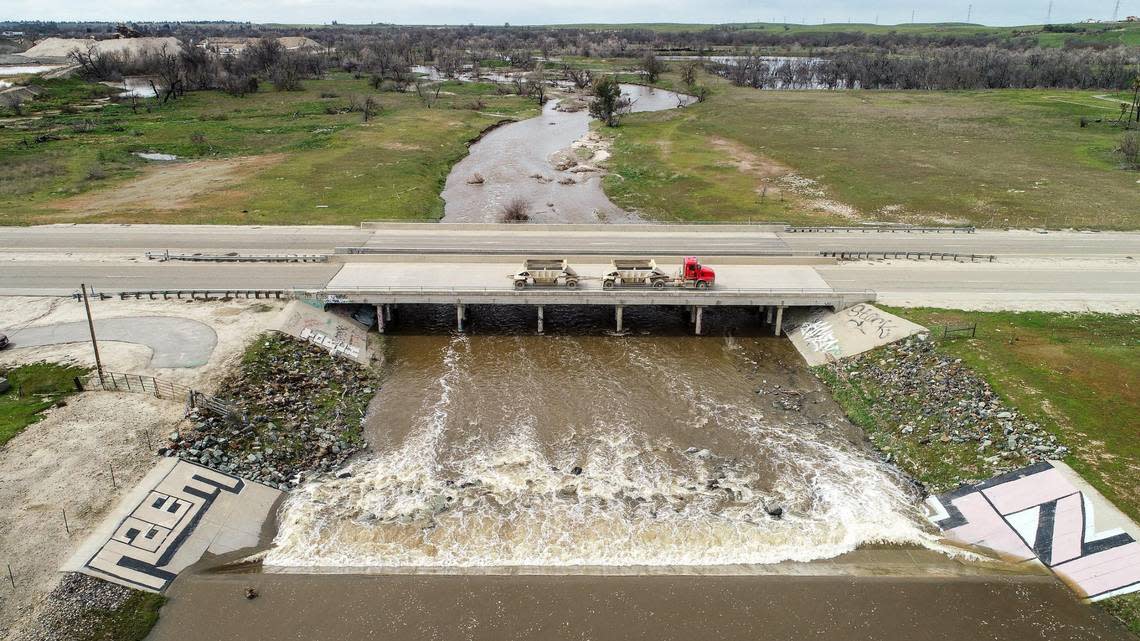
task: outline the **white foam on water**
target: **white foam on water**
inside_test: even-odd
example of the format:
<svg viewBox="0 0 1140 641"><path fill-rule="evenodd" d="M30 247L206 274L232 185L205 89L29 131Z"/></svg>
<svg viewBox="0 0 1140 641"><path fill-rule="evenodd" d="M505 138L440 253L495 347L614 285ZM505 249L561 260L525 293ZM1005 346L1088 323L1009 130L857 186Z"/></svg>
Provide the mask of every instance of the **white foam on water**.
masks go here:
<svg viewBox="0 0 1140 641"><path fill-rule="evenodd" d="M584 423L566 426L554 443L542 443L529 397L544 381L528 378L533 358L521 347L500 362L520 390L488 390L489 401L501 406L507 422L460 439L448 434L454 393L469 377L470 339L454 337L442 352L443 372L425 400L416 424L403 443L356 464L353 477L312 482L292 494L284 507L276 543L264 558L267 565L294 567L660 566L757 564L829 558L875 541L937 546L904 480L857 445L807 420L769 420L759 409L762 405L726 401L653 342L615 341L625 381L595 361L575 392L596 397L598 410ZM613 394L629 379L629 363L642 380L662 385L689 410L675 418L699 433L716 430L741 442L747 457L672 442ZM572 338L552 337L548 347L569 365L590 358ZM768 515L767 509L778 504L785 511L779 520ZM740 349L730 341L724 348L735 354Z"/></svg>

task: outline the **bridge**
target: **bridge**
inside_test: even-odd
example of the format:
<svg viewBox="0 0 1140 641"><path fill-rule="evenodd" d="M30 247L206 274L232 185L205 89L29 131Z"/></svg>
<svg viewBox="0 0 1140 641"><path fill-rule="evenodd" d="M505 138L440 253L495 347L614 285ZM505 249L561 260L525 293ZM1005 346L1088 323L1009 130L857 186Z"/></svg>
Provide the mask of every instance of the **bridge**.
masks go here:
<svg viewBox="0 0 1140 641"><path fill-rule="evenodd" d="M406 304L455 305L457 328L464 331L468 305L522 305L535 307L539 331L543 331L545 306L613 306L616 331L623 331L623 309L635 306L667 306L687 309L694 332L700 335L706 307L755 307L777 336L782 329L785 308L824 306L839 309L860 302L873 302L877 296L870 290L835 290L808 265L767 264L760 261L726 264L710 263L717 273L716 286L710 289L640 287L603 289L600 277L609 267L608 263L571 261L572 266L583 277L577 290L560 287L531 287L521 290L514 289L511 275L521 268L522 257L449 256L430 260L405 261L391 256L372 262L345 264L325 288L307 291L304 295L333 304L375 304L380 332L384 332L396 306ZM661 268L671 272L678 266L659 260Z"/></svg>

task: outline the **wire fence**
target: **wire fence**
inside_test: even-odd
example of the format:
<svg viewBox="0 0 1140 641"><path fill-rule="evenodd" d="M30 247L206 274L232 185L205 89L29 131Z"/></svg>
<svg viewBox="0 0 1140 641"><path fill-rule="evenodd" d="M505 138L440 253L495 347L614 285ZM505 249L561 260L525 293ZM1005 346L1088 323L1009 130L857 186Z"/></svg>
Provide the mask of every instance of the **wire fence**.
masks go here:
<svg viewBox="0 0 1140 641"><path fill-rule="evenodd" d="M951 338L968 337L972 338L976 337L977 322L968 325L948 326L943 326L943 338Z"/></svg>
<svg viewBox="0 0 1140 641"><path fill-rule="evenodd" d="M228 403L216 397L199 392L187 386L149 376L104 371L75 377L75 387L81 391L106 391L139 393L151 395L157 398L171 400L185 400L188 408L198 408L222 416L234 416L235 413Z"/></svg>

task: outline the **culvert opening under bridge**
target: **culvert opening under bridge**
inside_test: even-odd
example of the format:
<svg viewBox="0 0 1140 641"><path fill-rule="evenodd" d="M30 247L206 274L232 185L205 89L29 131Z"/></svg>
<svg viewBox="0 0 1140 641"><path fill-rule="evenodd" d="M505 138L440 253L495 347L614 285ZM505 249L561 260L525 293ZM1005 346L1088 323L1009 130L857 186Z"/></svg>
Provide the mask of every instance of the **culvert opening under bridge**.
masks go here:
<svg viewBox="0 0 1140 641"><path fill-rule="evenodd" d="M350 314L358 321L386 334L446 333L460 331L489 335L526 333L563 334L572 335L630 333L668 335L700 334L705 335L770 336L778 333L785 311L779 306L716 305L712 306L677 305L656 305L466 304L404 303L369 305L347 304L329 304L328 309L338 308Z"/></svg>

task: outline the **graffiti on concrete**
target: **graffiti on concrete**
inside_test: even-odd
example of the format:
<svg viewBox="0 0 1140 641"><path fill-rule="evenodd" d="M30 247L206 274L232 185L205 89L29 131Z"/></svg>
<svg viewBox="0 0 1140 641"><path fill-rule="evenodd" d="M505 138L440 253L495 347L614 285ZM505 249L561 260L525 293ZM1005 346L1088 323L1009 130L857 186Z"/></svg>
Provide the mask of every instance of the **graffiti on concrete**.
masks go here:
<svg viewBox="0 0 1140 641"><path fill-rule="evenodd" d="M360 355L360 349L348 342L351 337L347 335L349 330L339 327L336 335L330 335L306 326L300 333L300 338L328 350L334 355L344 354L357 359Z"/></svg>
<svg viewBox="0 0 1140 641"><path fill-rule="evenodd" d="M1140 590L1140 543L1118 527L1098 531L1095 522L1095 504L1092 498L1076 488L1060 470L1046 462L928 499L927 503L933 513L931 519L952 539L962 543L986 547L1020 561L1037 559L1092 601Z"/></svg>
<svg viewBox="0 0 1140 641"><path fill-rule="evenodd" d="M865 335L869 332L881 339L888 339L894 332L894 319L871 306L864 304L856 304L846 310L847 322Z"/></svg>
<svg viewBox="0 0 1140 641"><path fill-rule="evenodd" d="M842 354L838 339L835 336L831 325L828 321L820 320L806 322L798 328L800 333L806 343L813 349L818 352L831 354L838 357Z"/></svg>
<svg viewBox="0 0 1140 641"><path fill-rule="evenodd" d="M145 589L160 591L166 588L178 573L168 566L222 493L237 495L243 491L245 483L242 479L188 463L180 463L119 523L112 536L85 564L85 569Z"/></svg>

